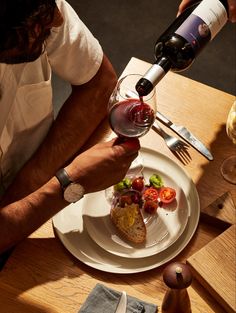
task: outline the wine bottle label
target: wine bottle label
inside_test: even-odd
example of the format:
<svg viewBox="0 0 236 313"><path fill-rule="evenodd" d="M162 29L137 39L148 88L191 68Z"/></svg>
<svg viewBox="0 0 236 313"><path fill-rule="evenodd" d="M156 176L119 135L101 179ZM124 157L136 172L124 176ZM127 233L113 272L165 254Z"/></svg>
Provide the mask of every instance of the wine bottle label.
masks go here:
<svg viewBox="0 0 236 313"><path fill-rule="evenodd" d="M183 37L190 43L196 54L200 52L202 48L206 45L208 41L212 40L225 24L227 21L227 12L223 4L218 0L203 0L196 8L181 25L176 31L175 33Z"/></svg>

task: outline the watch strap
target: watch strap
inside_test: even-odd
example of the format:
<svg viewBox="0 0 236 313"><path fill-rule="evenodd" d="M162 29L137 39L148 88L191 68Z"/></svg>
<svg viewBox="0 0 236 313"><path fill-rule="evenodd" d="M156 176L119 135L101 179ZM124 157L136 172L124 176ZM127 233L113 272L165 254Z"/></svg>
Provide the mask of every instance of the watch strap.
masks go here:
<svg viewBox="0 0 236 313"><path fill-rule="evenodd" d="M62 168L57 171L55 175L60 183L62 188L65 189L68 185L72 183L68 174L64 168Z"/></svg>

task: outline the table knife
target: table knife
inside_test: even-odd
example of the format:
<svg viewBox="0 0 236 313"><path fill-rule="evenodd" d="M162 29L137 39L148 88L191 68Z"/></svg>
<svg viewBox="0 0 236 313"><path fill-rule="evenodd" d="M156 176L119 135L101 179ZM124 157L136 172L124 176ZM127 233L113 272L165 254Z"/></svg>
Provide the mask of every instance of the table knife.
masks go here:
<svg viewBox="0 0 236 313"><path fill-rule="evenodd" d="M166 126L172 130L176 133L193 147L203 155L209 160L213 160L213 157L211 153L200 140L195 137L186 127L172 123L168 118L158 111L157 110L156 117L156 118Z"/></svg>
<svg viewBox="0 0 236 313"><path fill-rule="evenodd" d="M127 296L125 291L122 291L122 293L118 304L116 309L115 313L126 313L127 301Z"/></svg>

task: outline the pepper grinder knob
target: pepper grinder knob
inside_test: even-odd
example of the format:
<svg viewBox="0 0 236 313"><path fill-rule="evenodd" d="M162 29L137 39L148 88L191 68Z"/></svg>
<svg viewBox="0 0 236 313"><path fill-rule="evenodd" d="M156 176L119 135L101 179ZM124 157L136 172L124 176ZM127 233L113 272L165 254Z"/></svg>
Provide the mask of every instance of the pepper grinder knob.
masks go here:
<svg viewBox="0 0 236 313"><path fill-rule="evenodd" d="M191 313L191 309L190 300L187 291L187 287L191 286L192 278L192 274L188 265L184 263L175 262L170 264L164 269L163 274L163 279L165 283L169 288L166 293L162 305L162 313Z"/></svg>

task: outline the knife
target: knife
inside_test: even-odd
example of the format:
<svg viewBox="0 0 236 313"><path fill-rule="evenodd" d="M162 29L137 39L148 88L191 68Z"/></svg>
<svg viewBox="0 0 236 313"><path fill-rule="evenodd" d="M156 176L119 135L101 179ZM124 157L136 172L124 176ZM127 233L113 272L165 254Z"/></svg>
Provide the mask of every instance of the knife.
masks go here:
<svg viewBox="0 0 236 313"><path fill-rule="evenodd" d="M116 309L115 313L126 313L127 301L127 296L125 291L122 291L122 293L118 304Z"/></svg>
<svg viewBox="0 0 236 313"><path fill-rule="evenodd" d="M166 126L172 130L176 133L181 137L193 147L203 155L209 160L213 160L213 157L211 153L200 140L195 137L186 127L172 123L168 118L158 111L157 110L156 117L156 118Z"/></svg>

